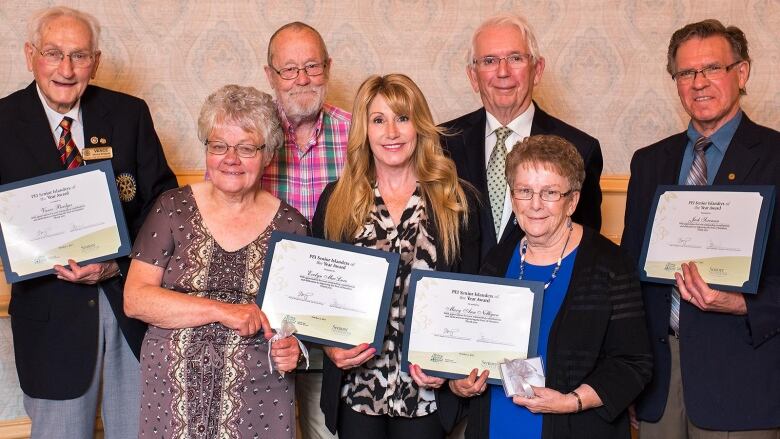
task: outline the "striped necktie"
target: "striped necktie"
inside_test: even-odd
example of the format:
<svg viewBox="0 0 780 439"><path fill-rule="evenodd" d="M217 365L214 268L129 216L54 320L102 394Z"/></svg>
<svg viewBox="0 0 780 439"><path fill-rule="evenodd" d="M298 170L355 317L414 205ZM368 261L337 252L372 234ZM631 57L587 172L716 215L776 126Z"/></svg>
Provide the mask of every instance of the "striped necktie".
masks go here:
<svg viewBox="0 0 780 439"><path fill-rule="evenodd" d="M59 126L62 129L58 143L58 149L61 160L66 169L73 169L82 165L83 161L82 157L72 137L71 128L73 120L71 117L64 116Z"/></svg>
<svg viewBox="0 0 780 439"><path fill-rule="evenodd" d="M487 179L489 199L494 223L494 229L497 239L500 230L504 207L507 184L505 173L505 168L507 151L505 142L512 132L510 128L504 127L494 130L497 138L496 143L490 156L487 168Z"/></svg>
<svg viewBox="0 0 780 439"><path fill-rule="evenodd" d="M694 145L694 159L686 181L686 185L707 185L707 166L705 154L707 150L712 143L707 137L703 137L698 138ZM679 333L679 324L680 294L677 288L673 287L671 298L670 326L675 333Z"/></svg>

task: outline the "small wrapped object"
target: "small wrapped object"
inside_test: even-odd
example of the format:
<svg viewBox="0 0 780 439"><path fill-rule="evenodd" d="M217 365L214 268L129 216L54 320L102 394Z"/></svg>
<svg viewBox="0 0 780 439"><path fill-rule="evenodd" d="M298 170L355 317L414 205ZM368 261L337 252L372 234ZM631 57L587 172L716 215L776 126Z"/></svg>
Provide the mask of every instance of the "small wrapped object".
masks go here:
<svg viewBox="0 0 780 439"><path fill-rule="evenodd" d="M506 396L511 397L517 395L533 398L534 394L533 390L531 386L540 387L545 387L545 376L541 357L534 357L527 359L516 359L512 360L506 359L500 366L501 377Z"/></svg>
<svg viewBox="0 0 780 439"><path fill-rule="evenodd" d="M283 318L281 328L276 330L276 334L268 341L268 363L270 372L273 373L274 369L273 362L271 358L271 349L274 342L293 335L297 330L295 326L288 318ZM306 361L306 369L309 369L309 355L307 349L301 341L295 338L300 348L302 354ZM286 372L279 371L279 373L283 378Z"/></svg>

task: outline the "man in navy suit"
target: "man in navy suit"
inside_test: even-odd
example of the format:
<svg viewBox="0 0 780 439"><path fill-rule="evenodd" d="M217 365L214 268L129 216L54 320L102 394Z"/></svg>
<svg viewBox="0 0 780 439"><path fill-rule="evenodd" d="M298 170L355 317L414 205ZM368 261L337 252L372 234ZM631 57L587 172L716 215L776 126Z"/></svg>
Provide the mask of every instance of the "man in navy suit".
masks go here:
<svg viewBox="0 0 780 439"><path fill-rule="evenodd" d="M136 234L154 200L165 190L176 187L175 177L168 167L147 106L142 100L88 84L97 71L101 55L98 46L100 27L95 17L70 8L53 7L34 15L29 26L30 34L24 48L28 67L35 79L29 86L0 100L0 118L4 121L0 146L0 185L102 160L111 161L117 182L123 211L132 237ZM126 316L123 311L123 277L130 263L126 257L115 260L80 266L71 260L64 266L55 266L56 274L14 283L9 307L18 375L23 392L25 409L32 420L32 438L84 438L93 436L98 398L102 399L102 415L106 438L137 437L140 389L138 356L145 325Z"/></svg>
<svg viewBox="0 0 780 439"><path fill-rule="evenodd" d="M676 291L670 285L642 282L648 324L655 358L653 380L637 401L636 410L642 439L709 438L779 438L780 431L780 216L775 208L757 294L745 294L714 289L707 285L693 263L683 265L682 273L676 274ZM691 119L687 130L637 151L632 158L622 245L633 258L639 259L653 195L659 184L773 185L780 190L780 133L752 122L739 106L752 67L745 35L736 27L726 27L715 19L687 25L674 33L669 44L667 70L675 81L682 105Z"/></svg>
<svg viewBox="0 0 780 439"><path fill-rule="evenodd" d="M449 135L443 136L443 146L455 163L460 177L473 185L479 192L483 207L479 210L482 237L481 250L482 257L516 226L505 179L492 175L491 168L503 175L502 157L519 141L532 134L553 134L565 138L574 144L584 159L586 175L577 209L572 220L599 231L601 224L601 193L599 182L603 164L599 142L587 134L545 113L532 99L533 88L540 82L546 62L540 53L535 35L525 19L514 14L500 14L485 21L475 30L467 57L467 74L474 91L479 93L484 107L441 125Z"/></svg>

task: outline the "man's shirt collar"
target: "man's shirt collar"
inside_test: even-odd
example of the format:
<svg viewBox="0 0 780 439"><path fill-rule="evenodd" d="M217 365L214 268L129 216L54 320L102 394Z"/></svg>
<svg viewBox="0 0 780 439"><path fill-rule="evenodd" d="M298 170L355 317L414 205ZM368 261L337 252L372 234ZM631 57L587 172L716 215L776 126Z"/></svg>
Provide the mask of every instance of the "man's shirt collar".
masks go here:
<svg viewBox="0 0 780 439"><path fill-rule="evenodd" d="M317 144L317 140L322 130L323 124L323 109L321 108L318 114L318 118L313 131L308 139L303 139L306 144L306 148L301 151L301 139L298 139L295 132L296 128L288 119L282 107L277 104L278 113L280 117L282 126L285 133L285 143L290 144L294 146L303 153L307 152L309 149Z"/></svg>
<svg viewBox="0 0 780 439"><path fill-rule="evenodd" d="M55 133L59 126L62 120L66 116L71 117L74 121L73 125L82 125L80 103L80 98L75 104L67 113L61 114L50 108L38 85L36 84L37 93L45 111L52 133Z"/></svg>
<svg viewBox="0 0 780 439"><path fill-rule="evenodd" d="M530 132L530 127L532 123L535 111L535 107L532 101L528 108L514 119L507 124L506 127L510 128L513 132L521 135L525 131ZM497 129L503 126L496 117L486 110L487 122L486 137L492 134Z"/></svg>
<svg viewBox="0 0 780 439"><path fill-rule="evenodd" d="M716 148L724 155L729 146L742 119L743 113L741 109L740 109L731 120L730 120L709 137L710 141L712 142L712 146ZM693 126L693 122L690 122L686 133L689 139L691 144L695 144L696 140L702 136Z"/></svg>

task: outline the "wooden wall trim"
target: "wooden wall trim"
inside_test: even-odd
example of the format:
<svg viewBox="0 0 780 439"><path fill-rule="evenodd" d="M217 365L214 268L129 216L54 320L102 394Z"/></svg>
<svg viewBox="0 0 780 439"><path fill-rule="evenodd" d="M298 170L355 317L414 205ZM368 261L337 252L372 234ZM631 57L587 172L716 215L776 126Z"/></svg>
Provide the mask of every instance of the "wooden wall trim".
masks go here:
<svg viewBox="0 0 780 439"><path fill-rule="evenodd" d="M0 421L0 439L26 439L30 437L31 431L31 420L27 417L22 417L9 420ZM102 420L100 416L98 416L96 422L95 431L99 432L103 430Z"/></svg>
<svg viewBox="0 0 780 439"><path fill-rule="evenodd" d="M30 418L25 417L9 420L0 422L0 439L15 439L30 438L31 426Z"/></svg>
<svg viewBox="0 0 780 439"><path fill-rule="evenodd" d="M615 242L619 242L622 234L625 205L625 199L629 177L625 175L606 175L601 178L600 183L603 195L602 208L603 223L601 233ZM204 171L196 169L175 172L180 186L203 180ZM3 276L0 280L0 318L8 317L8 306L10 299L10 285L6 284ZM0 439L4 439L1 433Z"/></svg>

